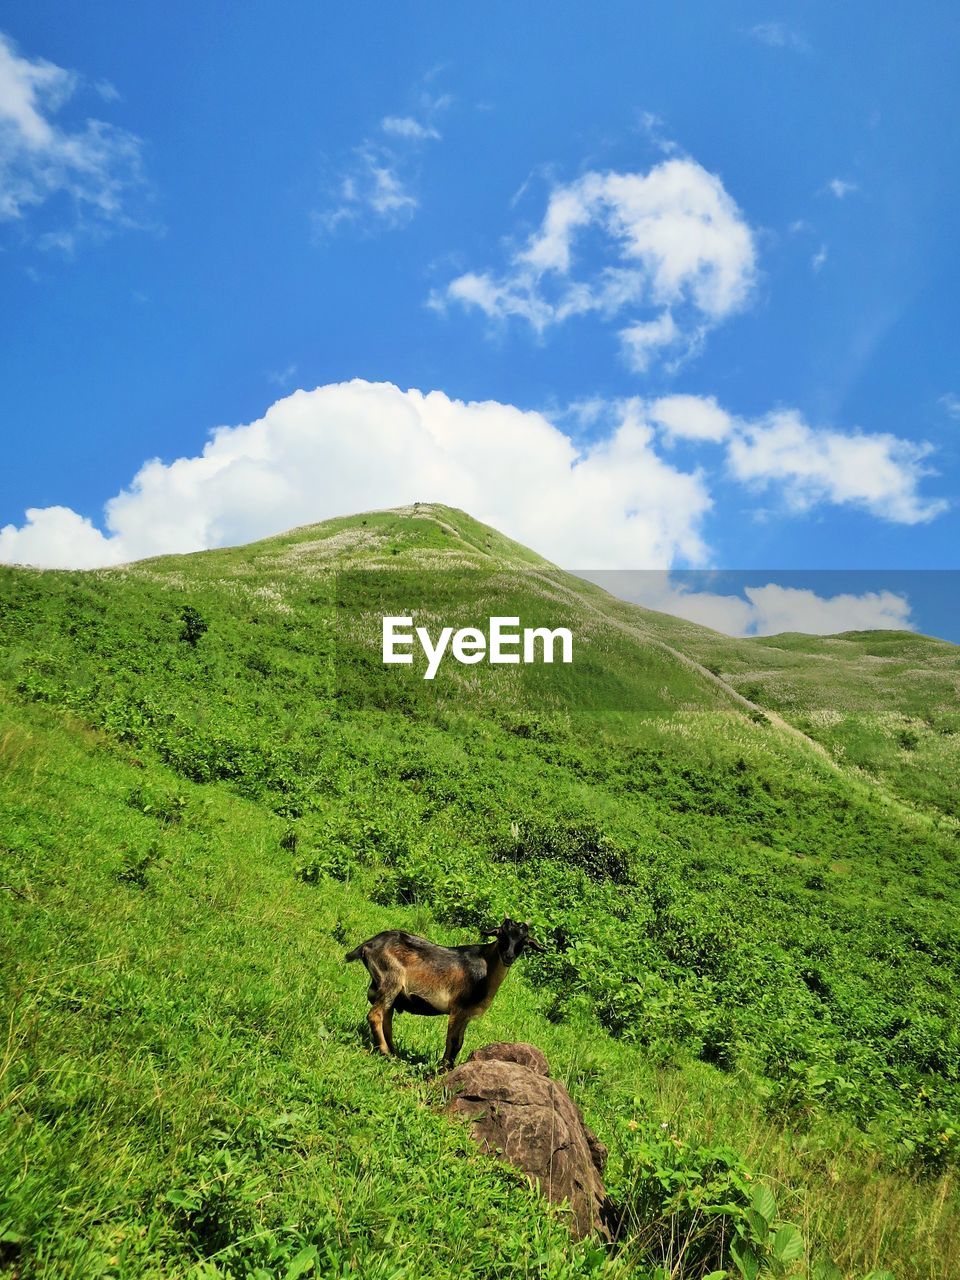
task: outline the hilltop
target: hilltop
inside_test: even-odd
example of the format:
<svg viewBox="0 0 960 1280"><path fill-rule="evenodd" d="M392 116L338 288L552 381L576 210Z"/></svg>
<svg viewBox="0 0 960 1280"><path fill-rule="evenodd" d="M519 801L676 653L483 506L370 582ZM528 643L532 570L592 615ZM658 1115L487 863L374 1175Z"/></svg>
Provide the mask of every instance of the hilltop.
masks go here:
<svg viewBox="0 0 960 1280"><path fill-rule="evenodd" d="M955 1171L960 1143L960 895L958 793L960 648L903 632L739 640L617 600L454 509L423 504L310 525L251 545L82 573L0 569L0 956L10 1032L0 1071L0 1260L24 1275L280 1275L447 1276L455 1252L460 1275L653 1275L677 1232L701 1239L705 1196L721 1226L672 1273L697 1280L722 1259L751 1183L774 1188L780 1215L804 1229L803 1275L860 1277L883 1266L902 1280L947 1276L959 1269ZM435 1112L428 1068L441 1047L433 1019L398 1020L403 1057L383 1064L363 1050L363 984L341 965L344 948L388 925L459 942L506 914L530 918L548 953L524 959L466 1048L497 1038L538 1042L611 1152L611 1191L648 1223L616 1257L595 1245L570 1246L558 1217ZM385 608L462 626L497 611L575 631L579 655L573 667L447 667L428 685L419 667L383 670L376 625Z"/></svg>

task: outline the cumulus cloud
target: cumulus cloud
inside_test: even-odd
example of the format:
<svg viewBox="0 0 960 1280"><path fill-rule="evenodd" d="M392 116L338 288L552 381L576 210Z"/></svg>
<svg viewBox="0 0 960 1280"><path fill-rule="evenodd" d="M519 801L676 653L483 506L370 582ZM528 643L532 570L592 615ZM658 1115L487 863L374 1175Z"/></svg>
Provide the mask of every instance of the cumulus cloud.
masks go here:
<svg viewBox="0 0 960 1280"><path fill-rule="evenodd" d="M25 224L28 216L59 197L70 204L69 222L65 225L60 208L53 214L61 225L49 227L38 238L39 247L72 250L80 234L106 234L118 228L143 225L136 204L147 190L142 169L142 142L136 135L98 119L87 119L70 127L56 119L83 83L78 74L41 59L33 60L19 53L13 43L0 32L0 220ZM110 100L101 88L101 99Z"/></svg>
<svg viewBox="0 0 960 1280"><path fill-rule="evenodd" d="M492 401L463 403L436 391L426 393L358 379L280 398L256 423L216 429L200 454L167 463L151 459L105 508L105 533L66 507L30 509L25 524L0 528L0 560L54 567L82 567L240 543L337 514L431 499L456 504L563 565L658 567L709 561L703 526L713 504L704 468L685 469L664 456L663 446L717 447L731 477L759 490L776 486L794 511L820 503L854 505L885 519L911 524L934 518L947 504L922 497L918 489L928 448L887 435L849 434L811 427L796 412L780 411L753 422L723 411L713 398L678 395L652 400L590 401L567 413L592 431L592 439L579 446L544 414Z"/></svg>
<svg viewBox="0 0 960 1280"><path fill-rule="evenodd" d="M554 559L566 563L657 565L704 558L706 551L700 530L711 500L701 477L673 467L655 451L655 429L628 405L605 437L581 450L542 414L495 402L463 403L438 392L425 393L357 380L296 393L275 403L262 419L246 426L217 428L199 456L144 464L129 487L106 503L104 534L63 507L29 511L26 525L0 529L0 560L60 567L90 567L168 552L184 552L241 542L336 514L434 499L460 506Z"/></svg>
<svg viewBox="0 0 960 1280"><path fill-rule="evenodd" d="M922 478L933 473L926 461L932 451L931 444L906 440L888 433L845 432L809 424L796 410L778 410L752 420L737 417L724 411L711 396L673 395L650 402L643 410L670 440L724 444L727 472L733 479L755 490L778 489L789 510L801 512L820 504L858 507L879 518L910 525L929 521L947 509L947 500L927 498L919 491Z"/></svg>
<svg viewBox="0 0 960 1280"><path fill-rule="evenodd" d="M690 158L673 156L644 173L589 172L573 182L553 186L539 228L514 252L503 272L466 272L432 295L430 304L442 310L450 301L480 311L493 321L522 318L539 334L574 317L592 313L606 323L616 323L624 356L632 367L642 371L659 355L671 351L680 358L698 345L708 330L747 304L757 271L754 234L721 181Z"/></svg>
<svg viewBox="0 0 960 1280"><path fill-rule="evenodd" d="M670 437L691 440L719 442L726 439L730 434L735 420L718 405L714 397L706 397L691 395L673 395L655 400L650 407L651 416Z"/></svg>
<svg viewBox="0 0 960 1280"><path fill-rule="evenodd" d="M419 102L419 115L388 115L380 121L379 129L365 138L351 153L335 179L327 206L312 212L311 217L317 236L328 235L348 225L393 229L407 225L419 208L419 198L415 190L417 156L422 144L441 140L441 135L434 121L453 101L447 96L432 97L422 93Z"/></svg>
<svg viewBox="0 0 960 1280"><path fill-rule="evenodd" d="M794 410L772 412L760 421L741 423L728 444L728 468L735 479L762 489L778 485L792 509L802 511L822 502L861 507L877 517L909 525L926 522L948 509L946 500L924 498L919 491L919 482L931 470L923 463L933 449L929 444L912 442L887 433L844 433L826 428L813 428Z"/></svg>
<svg viewBox="0 0 960 1280"><path fill-rule="evenodd" d="M887 590L860 594L845 593L830 597L821 597L811 590L786 587L771 583L759 588L747 587L744 592L750 603L754 615L752 627L753 634L768 635L792 631L801 631L816 634L834 634L843 631L881 629L913 629L910 606L906 597Z"/></svg>
<svg viewBox="0 0 960 1280"><path fill-rule="evenodd" d="M126 559L121 541L107 537L86 518L63 505L44 508L27 508L26 521L20 528L10 525L0 528L0 562L50 567L81 569L102 567L121 563Z"/></svg>
<svg viewBox="0 0 960 1280"><path fill-rule="evenodd" d="M761 636L792 632L826 635L847 631L881 629L914 630L908 597L888 590L820 596L813 590L782 585L772 581L761 586L744 586L741 593L699 590L682 577L664 572L600 572L583 575L617 596L652 609L686 619L732 636Z"/></svg>

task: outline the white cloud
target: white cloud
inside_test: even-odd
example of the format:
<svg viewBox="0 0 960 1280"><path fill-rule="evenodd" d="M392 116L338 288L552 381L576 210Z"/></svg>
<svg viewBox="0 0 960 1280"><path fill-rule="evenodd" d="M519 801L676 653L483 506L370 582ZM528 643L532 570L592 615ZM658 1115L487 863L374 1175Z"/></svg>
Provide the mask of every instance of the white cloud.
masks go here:
<svg viewBox="0 0 960 1280"><path fill-rule="evenodd" d="M944 409L951 418L960 420L960 395L951 392L945 394L940 397L938 402Z"/></svg>
<svg viewBox="0 0 960 1280"><path fill-rule="evenodd" d="M681 149L677 143L667 137L664 131L664 119L657 113L645 111L638 116L638 128L660 152L666 155L675 155L680 153Z"/></svg>
<svg viewBox="0 0 960 1280"><path fill-rule="evenodd" d="M405 117L387 116L381 122L381 127L384 132L400 137L417 141L434 140L439 140L441 136L437 129L432 126L422 124L412 117Z"/></svg>
<svg viewBox="0 0 960 1280"><path fill-rule="evenodd" d="M853 181L837 178L833 178L827 185L828 190L839 200L843 200L848 195L856 192L859 188L858 184Z"/></svg>
<svg viewBox="0 0 960 1280"><path fill-rule="evenodd" d="M774 411L759 421L743 423L730 440L727 461L732 475L739 481L761 488L779 484L790 506L801 511L821 502L858 506L879 517L906 525L926 522L943 512L949 504L945 500L925 499L918 492L919 481L931 471L922 464L931 451L929 444L915 443L889 434L843 433L832 429L810 427L795 410Z"/></svg>
<svg viewBox="0 0 960 1280"><path fill-rule="evenodd" d="M79 75L47 61L23 57L9 40L0 33L0 220L23 223L29 214L59 197L70 203L70 224L49 228L40 239L41 247L72 250L80 233L104 235L117 228L143 225L134 204L146 189L142 171L142 141L135 135L98 119L87 119L73 128L61 125L55 118L82 84ZM110 99L101 86L99 93L105 101ZM62 224L63 212L58 209L55 216Z"/></svg>
<svg viewBox="0 0 960 1280"><path fill-rule="evenodd" d="M828 635L844 631L881 629L914 630L909 599L888 590L820 596L813 590L786 586L771 582L761 586L744 586L742 593L701 591L678 576L665 572L611 572L587 573L588 578L623 599L709 627L732 636L772 635L787 632Z"/></svg>
<svg viewBox="0 0 960 1280"><path fill-rule="evenodd" d="M847 434L809 427L796 413L779 412L750 423L727 414L712 398L686 396L583 403L563 415L593 427L594 438L579 446L543 414L492 401L463 403L436 391L426 393L358 380L296 392L278 401L254 424L218 428L198 456L144 463L130 485L105 505L105 534L67 508L30 509L25 525L0 528L0 561L76 568L240 543L329 516L430 500L455 504L564 565L659 567L709 561L702 525L713 503L704 471L685 470L663 457L662 441L722 446L731 476L755 488L779 487L795 511L820 503L859 505L879 517L910 524L933 518L947 504L925 499L917 492L927 448L886 435Z"/></svg>
<svg viewBox="0 0 960 1280"><path fill-rule="evenodd" d="M650 401L635 398L627 402L634 412L657 426L666 441L723 445L728 476L754 490L779 489L789 511L802 512L821 504L858 507L876 517L897 523L914 524L930 521L948 508L947 500L927 498L919 491L922 479L934 473L926 463L933 447L925 442L914 442L886 433L847 432L810 425L797 410L781 409L751 420L724 411L713 396L673 395Z"/></svg>
<svg viewBox="0 0 960 1280"><path fill-rule="evenodd" d="M400 173L396 157L385 148L365 144L356 149L349 169L340 178L335 202L327 208L313 213L312 218L317 233L332 233L343 224L353 224L367 217L374 223L393 229L405 225L414 215L419 205L418 199L406 185L407 179Z"/></svg>
<svg viewBox="0 0 960 1280"><path fill-rule="evenodd" d="M835 634L842 631L881 629L913 629L908 598L889 591L820 597L814 591L781 586L771 583L759 588L747 587L745 592L753 611L752 632L761 636L793 631L801 631L814 634Z"/></svg>
<svg viewBox="0 0 960 1280"><path fill-rule="evenodd" d="M929 521L948 508L945 500L925 498L919 491L920 481L932 471L923 463L932 451L930 444L912 442L888 433L845 432L811 425L795 410L778 410L754 420L740 419L723 410L712 396L676 395L655 400L643 410L670 440L724 443L728 474L753 489L779 488L790 510L803 511L823 503L859 507L882 519L910 525Z"/></svg>
<svg viewBox="0 0 960 1280"><path fill-rule="evenodd" d="M30 511L25 526L0 529L0 561L67 567L107 564L168 552L182 552L242 542L337 514L431 499L456 504L554 559L568 563L653 565L706 556L699 527L711 503L702 478L672 467L655 452L655 431L627 404L612 432L581 450L541 414L494 402L464 403L443 395L357 381L298 392L275 403L261 420L245 426L218 428L199 456L144 464L129 487L106 504L105 536L62 507Z"/></svg>
<svg viewBox="0 0 960 1280"><path fill-rule="evenodd" d="M627 363L631 369L637 372L644 372L660 352L676 345L682 336L670 312L666 310L653 320L638 322L620 330L619 335Z"/></svg>
<svg viewBox="0 0 960 1280"><path fill-rule="evenodd" d="M88 519L63 506L27 508L26 523L18 529L11 525L0 528L0 562L28 564L43 567L60 567L82 569L100 567L120 563L125 559L121 542L104 536Z"/></svg>
<svg viewBox="0 0 960 1280"><path fill-rule="evenodd" d="M554 318L550 305L536 297L515 292L508 287L497 283L489 276L469 272L458 277L448 285L447 294L450 298L463 304L475 306L489 315L506 316L513 315L526 319L538 333L543 331Z"/></svg>
<svg viewBox="0 0 960 1280"><path fill-rule="evenodd" d="M433 295L430 303L441 310L450 300L502 321L510 316L525 319L539 335L551 326L590 312L609 323L626 313L629 322L618 330L626 359L636 369L645 369L660 350L695 348L708 330L748 302L756 273L755 235L719 179L690 158L667 159L646 173L589 172L570 184L553 186L539 229L513 254L504 272L467 272ZM591 263L599 239L603 259ZM588 232L594 253L583 251Z"/></svg>
<svg viewBox="0 0 960 1280"><path fill-rule="evenodd" d="M364 139L351 153L334 184L327 207L312 212L311 217L317 235L332 234L342 226L353 225L394 229L404 226L413 218L419 206L419 198L415 191L416 175L415 157L423 143L441 140L441 134L432 122L439 112L446 110L453 100L447 95L432 98L428 95L420 95L420 117L388 115L380 121L379 132Z"/></svg>
<svg viewBox="0 0 960 1280"><path fill-rule="evenodd" d="M807 40L799 33L782 22L770 21L757 24L749 30L748 34L760 42L774 48L791 48L797 51L804 52L808 51L809 47Z"/></svg>
<svg viewBox="0 0 960 1280"><path fill-rule="evenodd" d="M828 250L826 245L821 245L815 254L811 257L811 266L814 272L818 274L828 259Z"/></svg>
<svg viewBox="0 0 960 1280"><path fill-rule="evenodd" d="M734 419L719 406L714 398L689 395L674 395L661 398L653 402L650 408L651 417L671 436L692 440L719 442L726 439L733 429Z"/></svg>

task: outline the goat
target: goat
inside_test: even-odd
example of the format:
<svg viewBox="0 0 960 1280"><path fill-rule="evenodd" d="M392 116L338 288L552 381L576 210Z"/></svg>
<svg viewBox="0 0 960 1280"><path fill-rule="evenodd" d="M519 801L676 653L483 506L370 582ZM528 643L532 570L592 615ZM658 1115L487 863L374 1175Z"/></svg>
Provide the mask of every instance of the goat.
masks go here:
<svg viewBox="0 0 960 1280"><path fill-rule="evenodd" d="M345 955L346 962L361 960L370 974L368 1021L376 1048L385 1055L394 1053L392 1022L394 1012L431 1016L448 1015L446 1042L442 1065L451 1069L462 1046L467 1023L483 1014L492 1002L509 969L526 947L543 953L544 949L530 934L530 925L505 918L499 927L484 934L495 941L447 948L402 931L393 930L381 932Z"/></svg>

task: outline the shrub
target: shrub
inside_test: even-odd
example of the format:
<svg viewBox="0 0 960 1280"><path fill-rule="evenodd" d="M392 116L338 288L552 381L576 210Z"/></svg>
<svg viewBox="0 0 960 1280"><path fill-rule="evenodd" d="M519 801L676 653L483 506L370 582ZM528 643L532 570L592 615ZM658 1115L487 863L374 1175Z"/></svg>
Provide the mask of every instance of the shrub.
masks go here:
<svg viewBox="0 0 960 1280"><path fill-rule="evenodd" d="M621 1130L624 1162L621 1185L611 1189L618 1203L617 1234L622 1246L637 1252L648 1266L662 1267L668 1275L682 1274L686 1280L714 1280L726 1275L752 1280L759 1276L785 1277L806 1251L802 1235L794 1225L778 1221L777 1203L771 1191L757 1180L737 1154L727 1148L686 1143L668 1133L666 1127L643 1130L636 1121L627 1121Z"/></svg>
<svg viewBox="0 0 960 1280"><path fill-rule="evenodd" d="M913 1112L899 1118L896 1125L899 1149L903 1163L917 1173L936 1176L945 1172L960 1157L960 1121L944 1113L940 1108L929 1105L929 1100L921 1095Z"/></svg>
<svg viewBox="0 0 960 1280"><path fill-rule="evenodd" d="M550 820L525 818L511 824L510 833L493 848L494 856L504 861L523 862L544 859L555 859L583 870L592 880L608 879L620 884L631 883L629 855L590 818L581 819L561 818Z"/></svg>
<svg viewBox="0 0 960 1280"><path fill-rule="evenodd" d="M123 854L120 866L114 874L116 881L121 884L129 885L142 889L147 889L149 884L147 873L152 866L158 861L159 854L156 846L152 845L143 853L128 850Z"/></svg>
<svg viewBox="0 0 960 1280"><path fill-rule="evenodd" d="M156 789L140 786L130 792L127 801L130 807L146 815L154 818L163 825L176 825L182 822L187 806L187 799L182 795L175 795Z"/></svg>
<svg viewBox="0 0 960 1280"><path fill-rule="evenodd" d="M200 613L192 606L185 606L180 610L181 626L178 639L195 649L199 641L208 629L208 625Z"/></svg>

